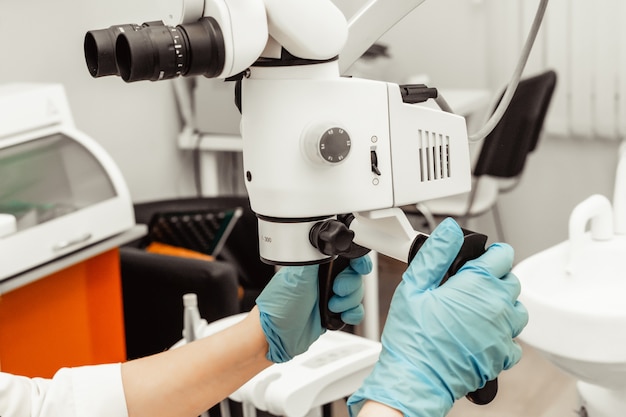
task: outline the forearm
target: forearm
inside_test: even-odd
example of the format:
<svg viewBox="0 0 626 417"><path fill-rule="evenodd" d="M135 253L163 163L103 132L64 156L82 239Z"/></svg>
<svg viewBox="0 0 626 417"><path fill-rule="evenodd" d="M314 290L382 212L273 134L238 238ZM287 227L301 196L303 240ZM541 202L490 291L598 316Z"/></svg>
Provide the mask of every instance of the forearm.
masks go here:
<svg viewBox="0 0 626 417"><path fill-rule="evenodd" d="M390 407L384 404L373 401L366 401L360 411L357 417L403 417L403 415L400 411Z"/></svg>
<svg viewBox="0 0 626 417"><path fill-rule="evenodd" d="M193 343L152 356L128 362L122 365L122 378L129 417L144 417L157 415L161 417L194 417L218 403L263 369L272 364L265 356L268 348L267 343L259 322L258 312L255 307L244 320L216 335L201 339Z"/></svg>

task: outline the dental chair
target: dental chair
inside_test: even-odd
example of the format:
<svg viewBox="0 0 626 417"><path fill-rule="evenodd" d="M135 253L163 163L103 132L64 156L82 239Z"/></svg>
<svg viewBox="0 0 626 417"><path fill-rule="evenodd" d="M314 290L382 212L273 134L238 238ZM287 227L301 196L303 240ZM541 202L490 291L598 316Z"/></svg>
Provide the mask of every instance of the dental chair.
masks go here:
<svg viewBox="0 0 626 417"><path fill-rule="evenodd" d="M437 218L454 217L463 227L471 219L491 211L499 241L506 241L498 208L498 198L502 193L509 192L517 186L522 175L528 155L536 149L540 136L546 114L556 85L557 75L554 71L549 70L540 74L521 80L511 102L500 121L489 135L484 140L473 169L472 188L468 193L421 202L412 208L407 208L407 214L422 214L426 220L431 231L437 226Z"/></svg>
<svg viewBox="0 0 626 417"><path fill-rule="evenodd" d="M149 240L145 238L130 243L120 249L121 274L127 351L127 358L131 359L157 353L167 349L181 338L183 306L181 300L184 293L196 293L200 314L209 322L250 310L257 296L274 274L274 267L259 261L257 220L249 205L247 197L223 197L177 199L134 204L135 216L137 224L149 224L155 213L172 212L186 212L198 210L217 210L238 207L242 209L242 214L236 222L221 251L212 261L150 252L146 250Z"/></svg>

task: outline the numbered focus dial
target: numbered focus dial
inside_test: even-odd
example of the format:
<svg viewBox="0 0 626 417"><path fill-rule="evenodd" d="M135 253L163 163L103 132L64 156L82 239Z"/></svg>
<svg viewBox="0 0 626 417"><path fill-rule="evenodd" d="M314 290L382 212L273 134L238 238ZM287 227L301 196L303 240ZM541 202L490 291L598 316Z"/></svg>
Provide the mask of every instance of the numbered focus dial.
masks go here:
<svg viewBox="0 0 626 417"><path fill-rule="evenodd" d="M324 126L317 126L307 129L304 138L304 146L307 157L313 162L334 165L342 162L349 156L352 144L350 136L346 130L339 125L333 124L327 124Z"/></svg>

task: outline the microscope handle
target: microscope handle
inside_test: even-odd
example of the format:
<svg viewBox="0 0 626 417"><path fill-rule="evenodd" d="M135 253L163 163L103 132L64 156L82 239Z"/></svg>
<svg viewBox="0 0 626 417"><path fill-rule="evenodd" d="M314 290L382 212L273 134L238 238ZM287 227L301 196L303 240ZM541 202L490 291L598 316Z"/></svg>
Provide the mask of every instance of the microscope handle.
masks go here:
<svg viewBox="0 0 626 417"><path fill-rule="evenodd" d="M319 265L318 279L319 297L319 307L322 327L331 330L340 330L346 325L341 319L341 314L332 312L328 308L328 303L333 294L333 283L338 274L350 265L350 258L339 256L330 262Z"/></svg>
<svg viewBox="0 0 626 417"><path fill-rule="evenodd" d="M457 273L460 268L468 261L477 258L485 252L485 247L487 240L487 236L478 233L463 229L464 235L464 242L457 256L439 284L442 285L452 276ZM466 398L472 402L479 405L485 405L491 402L496 396L498 389L497 378L486 382L485 386L473 392L467 394ZM411 252L409 262L411 261L419 249L426 240L422 238L415 242Z"/></svg>

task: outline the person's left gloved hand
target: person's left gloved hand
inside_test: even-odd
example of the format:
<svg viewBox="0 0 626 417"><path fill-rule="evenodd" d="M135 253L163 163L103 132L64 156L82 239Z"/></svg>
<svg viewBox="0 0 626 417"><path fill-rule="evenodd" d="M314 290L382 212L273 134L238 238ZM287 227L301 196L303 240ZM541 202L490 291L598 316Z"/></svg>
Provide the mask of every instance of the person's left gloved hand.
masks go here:
<svg viewBox="0 0 626 417"><path fill-rule="evenodd" d="M318 264L308 266L293 266L283 267L278 271L259 296L256 301L260 314L261 325L269 345L267 358L276 363L285 362L306 351L309 347L326 330L322 327L318 303ZM333 284L333 295L328 303L329 310L335 313L341 313L342 322L354 325L360 323L364 314L363 307L361 303L363 295L362 276L371 272L372 262L368 256L351 259L350 266L338 275Z"/></svg>

